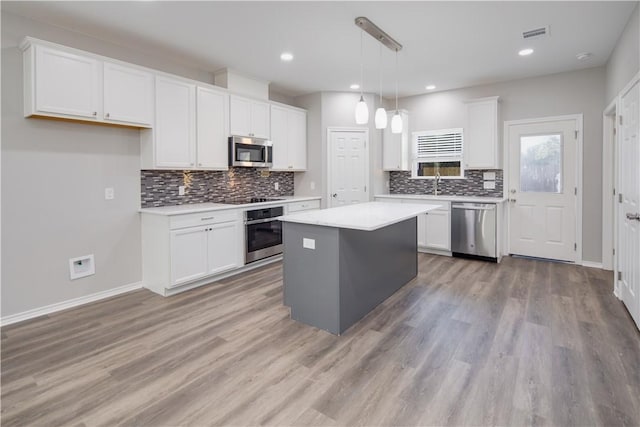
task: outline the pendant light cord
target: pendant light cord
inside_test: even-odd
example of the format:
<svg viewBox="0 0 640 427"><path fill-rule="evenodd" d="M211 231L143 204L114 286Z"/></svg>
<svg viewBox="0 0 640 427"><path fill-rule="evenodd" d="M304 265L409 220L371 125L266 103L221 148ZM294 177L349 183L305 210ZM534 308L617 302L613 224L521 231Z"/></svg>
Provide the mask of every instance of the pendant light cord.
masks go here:
<svg viewBox="0 0 640 427"><path fill-rule="evenodd" d="M379 79L380 93L379 97L380 107L382 107L382 45L380 42L379 49Z"/></svg>
<svg viewBox="0 0 640 427"><path fill-rule="evenodd" d="M398 50L396 49L396 73L395 95L396 101L396 115L398 112Z"/></svg>
<svg viewBox="0 0 640 427"><path fill-rule="evenodd" d="M361 29L360 46L360 77L361 101L363 98L363 88L364 84L363 79L363 35L364 31L365 30Z"/></svg>

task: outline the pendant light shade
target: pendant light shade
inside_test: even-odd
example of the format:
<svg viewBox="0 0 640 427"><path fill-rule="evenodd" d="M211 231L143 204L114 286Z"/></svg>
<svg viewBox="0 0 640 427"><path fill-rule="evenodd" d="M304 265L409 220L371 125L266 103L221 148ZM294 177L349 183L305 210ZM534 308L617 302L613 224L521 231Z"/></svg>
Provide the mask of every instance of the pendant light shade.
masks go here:
<svg viewBox="0 0 640 427"><path fill-rule="evenodd" d="M355 112L355 120L357 124L367 124L369 117L369 113L367 105L364 100L363 96L361 96L359 101L356 105Z"/></svg>
<svg viewBox="0 0 640 427"><path fill-rule="evenodd" d="M398 111L396 111L391 121L391 132L395 134L402 133L403 125L402 119Z"/></svg>
<svg viewBox="0 0 640 427"><path fill-rule="evenodd" d="M376 129L385 129L387 126L387 113L385 109L381 107L376 110L375 117L375 125Z"/></svg>

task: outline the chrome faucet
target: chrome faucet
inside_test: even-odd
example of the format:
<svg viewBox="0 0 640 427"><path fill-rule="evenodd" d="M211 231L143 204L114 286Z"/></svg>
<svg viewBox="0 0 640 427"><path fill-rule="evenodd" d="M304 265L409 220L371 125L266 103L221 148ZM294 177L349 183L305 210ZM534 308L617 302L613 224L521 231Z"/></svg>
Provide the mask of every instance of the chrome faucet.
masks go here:
<svg viewBox="0 0 640 427"><path fill-rule="evenodd" d="M437 172L436 172L434 184L434 195L437 196L438 194L438 185L441 178L439 171Z"/></svg>

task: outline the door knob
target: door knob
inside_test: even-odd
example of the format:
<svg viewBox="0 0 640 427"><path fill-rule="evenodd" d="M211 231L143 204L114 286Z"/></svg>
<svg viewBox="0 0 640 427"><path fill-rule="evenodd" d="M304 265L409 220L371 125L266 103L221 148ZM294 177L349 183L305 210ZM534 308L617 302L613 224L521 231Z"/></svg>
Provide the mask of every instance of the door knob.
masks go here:
<svg viewBox="0 0 640 427"><path fill-rule="evenodd" d="M632 220L640 221L640 213L634 213L636 214L631 213L627 213L626 216L627 219Z"/></svg>
<svg viewBox="0 0 640 427"><path fill-rule="evenodd" d="M516 191L515 189L511 189L510 191L513 195L514 193L515 195Z"/></svg>
<svg viewBox="0 0 640 427"><path fill-rule="evenodd" d="M332 196L334 198L338 197L337 196L337 193L333 193Z"/></svg>
<svg viewBox="0 0 640 427"><path fill-rule="evenodd" d="M510 203L511 202L513 203L517 201L516 200L515 198L511 199L512 198L508 199Z"/></svg>

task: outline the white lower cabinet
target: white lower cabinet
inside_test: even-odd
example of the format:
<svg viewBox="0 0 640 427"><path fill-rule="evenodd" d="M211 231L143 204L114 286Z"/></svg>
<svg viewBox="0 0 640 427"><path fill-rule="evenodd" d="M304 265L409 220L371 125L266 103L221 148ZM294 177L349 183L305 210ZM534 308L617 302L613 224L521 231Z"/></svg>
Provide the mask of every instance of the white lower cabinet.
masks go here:
<svg viewBox="0 0 640 427"><path fill-rule="evenodd" d="M244 263L243 244L244 239L243 226L243 211L239 209L170 215L142 214L143 283L145 287L164 296L176 293L172 289L184 286L186 289L204 283L220 274L242 267Z"/></svg>

